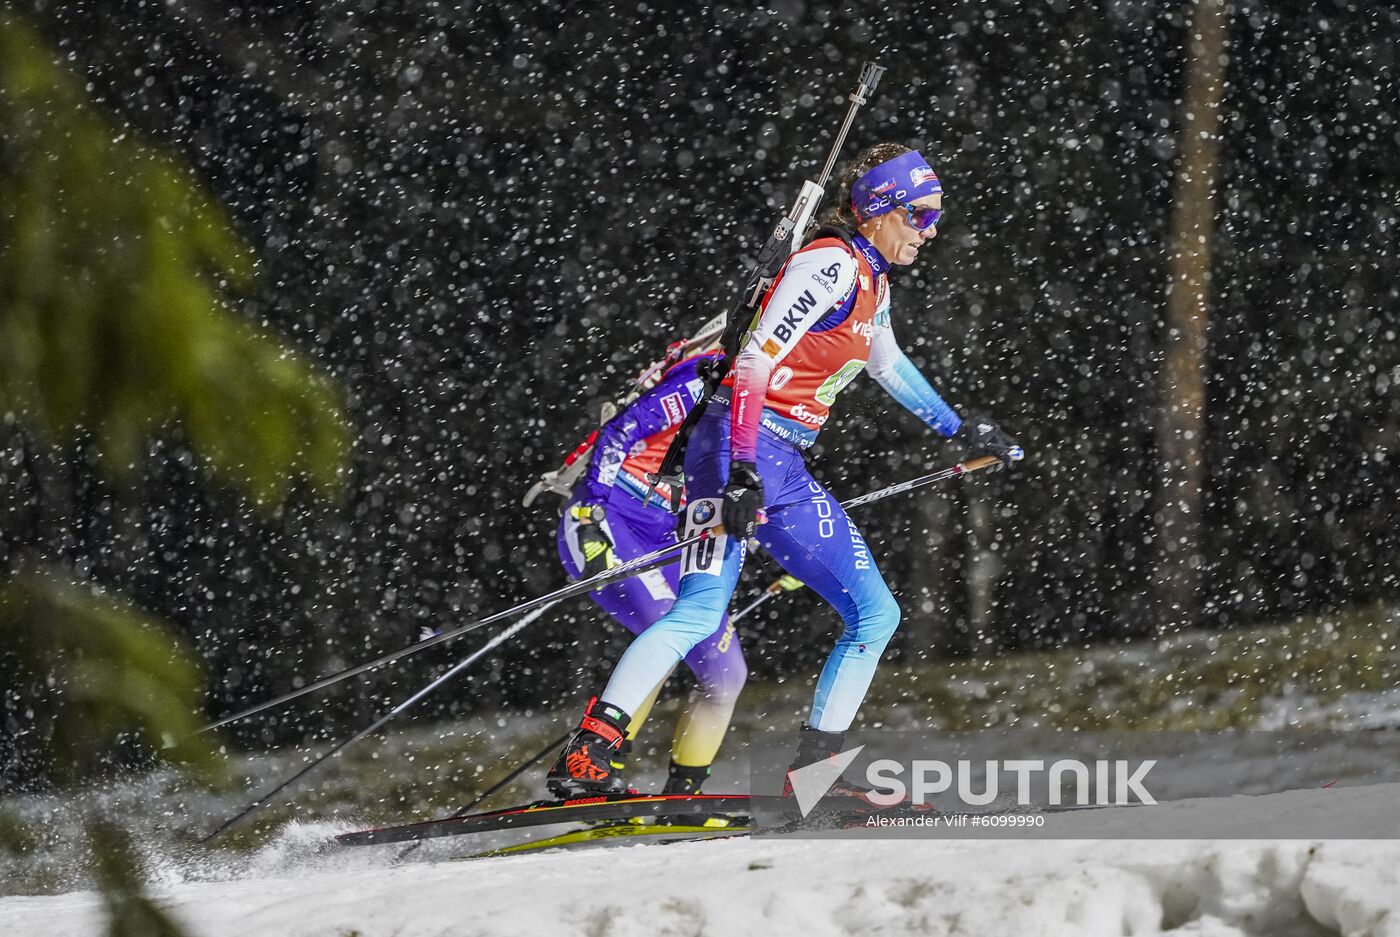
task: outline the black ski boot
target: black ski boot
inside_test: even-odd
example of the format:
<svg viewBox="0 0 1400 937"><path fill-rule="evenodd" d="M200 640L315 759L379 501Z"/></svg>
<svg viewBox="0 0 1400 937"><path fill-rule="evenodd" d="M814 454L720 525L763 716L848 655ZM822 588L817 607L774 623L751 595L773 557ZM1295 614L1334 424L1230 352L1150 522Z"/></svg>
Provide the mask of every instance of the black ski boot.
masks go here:
<svg viewBox="0 0 1400 937"><path fill-rule="evenodd" d="M668 778L662 790L663 795L689 795L701 793L701 788L710 775L710 766L683 766L673 760L670 764ZM671 826L698 827L717 829L748 825L748 818L699 811L693 814L679 814L662 817L657 820L657 824Z"/></svg>
<svg viewBox="0 0 1400 937"><path fill-rule="evenodd" d="M670 762L668 778L663 788L662 794L698 794L710 774L710 766L684 766L677 764L674 760Z"/></svg>
<svg viewBox="0 0 1400 937"><path fill-rule="evenodd" d="M787 770L784 781L783 797L794 797L791 779L791 773L837 756L845 749L845 732L824 732L803 724L799 733L797 753ZM864 801L873 809L883 809L868 800L869 795L876 793L874 789L848 780L843 774L837 777L825 794L823 798L844 798Z"/></svg>
<svg viewBox="0 0 1400 937"><path fill-rule="evenodd" d="M559 799L571 799L588 796L622 793L627 791L626 784L612 762L621 755L630 718L625 712L593 697L590 701L578 728L566 744L559 758L547 775L546 784L549 791Z"/></svg>
<svg viewBox="0 0 1400 937"><path fill-rule="evenodd" d="M877 798L878 790L849 780L843 774L836 777L816 804L809 804L803 813L805 822L810 823L814 818L818 826L833 820L843 823L878 812L907 813L923 813L934 809L929 805L916 803L906 798L894 804L882 803L883 797ZM797 753L789 767L784 782L783 797L792 798L794 807L799 807L792 783L792 774L840 755L846 748L845 733L823 732L805 725L800 729Z"/></svg>
<svg viewBox="0 0 1400 937"><path fill-rule="evenodd" d="M627 767L627 763L634 746L633 739L624 738L618 749L614 752L610 758L610 764L615 774L621 775Z"/></svg>

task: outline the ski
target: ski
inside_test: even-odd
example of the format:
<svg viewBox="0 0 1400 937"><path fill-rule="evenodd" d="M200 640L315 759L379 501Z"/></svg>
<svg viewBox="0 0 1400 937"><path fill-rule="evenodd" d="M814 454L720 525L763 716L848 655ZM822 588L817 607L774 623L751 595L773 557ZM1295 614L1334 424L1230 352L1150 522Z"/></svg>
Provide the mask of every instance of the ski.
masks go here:
<svg viewBox="0 0 1400 937"><path fill-rule="evenodd" d="M625 822L595 826L489 850L463 857L463 859L489 858L622 840L640 839L651 845L660 845L747 836L752 831L745 821L733 825L716 827L695 825L663 824L648 824Z"/></svg>
<svg viewBox="0 0 1400 937"><path fill-rule="evenodd" d="M345 833L334 837L340 845L355 846L405 842L441 837L563 823L583 823L700 814L728 814L749 817L755 798L741 794L657 795L619 794L559 801L542 801L495 811Z"/></svg>
<svg viewBox="0 0 1400 937"><path fill-rule="evenodd" d="M728 815L747 824L755 808L774 807L792 817L791 828L860 822L872 814L891 816L907 813L923 814L935 809L925 804L901 804L873 809L854 800L846 801L852 809L842 810L837 805L846 799L830 798L827 809L814 812L804 819L794 816L798 806L792 798L733 794L656 795L620 794L556 801L540 801L499 810L337 834L334 841L347 847L409 842L444 837L559 824L599 824L645 818L685 817L700 814ZM734 827L709 828L717 833L727 830L737 832ZM629 833L597 834L596 838ZM1014 812L993 810L988 813Z"/></svg>

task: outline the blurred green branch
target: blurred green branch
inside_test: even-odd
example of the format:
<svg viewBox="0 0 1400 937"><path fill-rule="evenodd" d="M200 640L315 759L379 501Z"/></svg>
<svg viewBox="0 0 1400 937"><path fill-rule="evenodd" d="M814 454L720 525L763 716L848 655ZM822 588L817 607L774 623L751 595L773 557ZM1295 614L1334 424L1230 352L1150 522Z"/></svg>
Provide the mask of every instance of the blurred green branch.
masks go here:
<svg viewBox="0 0 1400 937"><path fill-rule="evenodd" d="M0 411L9 411L51 443L63 444L90 432L105 470L126 477L139 463L148 436L177 420L209 468L265 505L281 500L298 477L324 488L334 487L345 458L348 431L336 390L310 363L223 306L223 291L250 283L254 264L220 208L175 160L115 127L85 101L75 78L57 66L27 26L0 14Z"/></svg>
<svg viewBox="0 0 1400 937"><path fill-rule="evenodd" d="M109 937L181 937L183 931L142 892L141 880L134 872L131 843L126 833L110 823L98 818L89 822L89 836L93 846L97 877L102 888L109 912Z"/></svg>
<svg viewBox="0 0 1400 937"><path fill-rule="evenodd" d="M164 749L163 755L207 775L220 766L204 736L194 735L201 726L198 704L202 679L199 667L167 627L113 595L71 582L57 570L42 568L23 571L0 582L0 645L20 658L22 669L41 676L45 689L34 702L49 711L49 746L60 780L74 782L90 774L97 760L125 734L136 731L152 749Z"/></svg>
<svg viewBox="0 0 1400 937"><path fill-rule="evenodd" d="M76 78L60 67L32 29L11 15L0 13L0 415L56 449L80 443L96 453L101 470L119 483L131 483L153 435L179 425L211 475L240 488L265 510L282 501L300 481L325 491L338 486L350 433L336 388L306 360L224 306L226 291L250 284L255 264L221 208L177 161L113 125L87 102ZM76 582L64 571L23 559L0 575L0 661L28 689L55 779L70 783L86 778L137 735L146 747L207 779L223 764L199 729L201 671L171 630L117 597ZM111 935L179 935L179 928L143 895L138 865L126 835L95 812L87 822L94 872L108 902Z"/></svg>

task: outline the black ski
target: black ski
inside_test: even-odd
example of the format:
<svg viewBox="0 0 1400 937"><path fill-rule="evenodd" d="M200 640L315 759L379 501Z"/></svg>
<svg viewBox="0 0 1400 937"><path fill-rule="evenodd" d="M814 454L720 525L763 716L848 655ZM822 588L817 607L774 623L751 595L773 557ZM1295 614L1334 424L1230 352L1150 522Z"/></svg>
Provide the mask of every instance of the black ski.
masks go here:
<svg viewBox="0 0 1400 937"><path fill-rule="evenodd" d="M747 828L756 809L765 812L772 820L782 816L786 821L772 829L835 828L863 823L870 816L922 815L939 812L931 805L903 803L876 809L856 798L824 798L822 807L804 818L797 816L797 804L792 798L738 794L669 795L621 794L558 801L543 801L486 812L345 833L334 837L340 845L358 846L421 841L434 838L560 824L588 824L644 818L663 818L713 814L731 817ZM1097 804L1081 807L1017 807L984 811L984 815L1024 812L1064 812L1097 808ZM749 829L734 829L730 835L745 835Z"/></svg>
<svg viewBox="0 0 1400 937"><path fill-rule="evenodd" d="M741 794L659 795L620 794L560 801L540 801L527 805L483 813L462 815L448 818L340 834L335 838L341 845L354 846L405 842L439 837L565 823L585 823L646 817L666 817L702 814L721 814L747 818L751 813L755 798Z"/></svg>

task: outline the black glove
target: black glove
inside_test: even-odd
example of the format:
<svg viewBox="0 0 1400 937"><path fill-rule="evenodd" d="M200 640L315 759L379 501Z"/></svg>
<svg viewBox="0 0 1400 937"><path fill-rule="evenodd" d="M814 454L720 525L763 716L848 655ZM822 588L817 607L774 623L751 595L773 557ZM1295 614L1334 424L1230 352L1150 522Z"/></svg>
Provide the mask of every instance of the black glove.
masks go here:
<svg viewBox="0 0 1400 937"><path fill-rule="evenodd" d="M721 514L722 523L727 534L746 539L753 536L758 512L764 505L763 487L754 462L735 461L730 464L729 480L724 490Z"/></svg>
<svg viewBox="0 0 1400 937"><path fill-rule="evenodd" d="M981 414L969 413L954 436L975 453L993 455L1007 468L1022 457L1021 449L1010 436L988 417Z"/></svg>
<svg viewBox="0 0 1400 937"><path fill-rule="evenodd" d="M607 570L620 565L613 544L599 522L603 519L604 511L602 507L590 505L574 505L571 509L571 515L580 522L577 528L577 537L580 549L585 559L585 563L582 572L582 578L587 579Z"/></svg>

